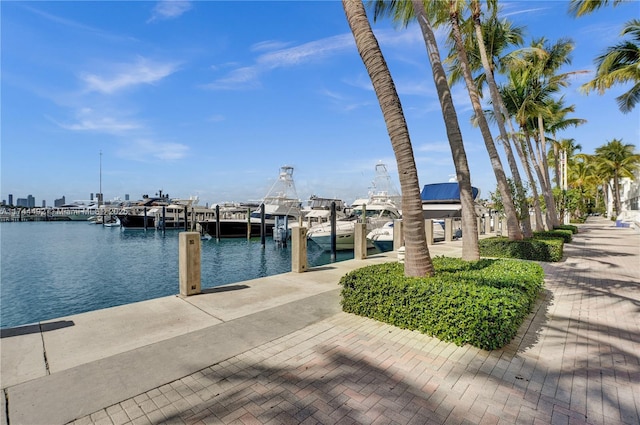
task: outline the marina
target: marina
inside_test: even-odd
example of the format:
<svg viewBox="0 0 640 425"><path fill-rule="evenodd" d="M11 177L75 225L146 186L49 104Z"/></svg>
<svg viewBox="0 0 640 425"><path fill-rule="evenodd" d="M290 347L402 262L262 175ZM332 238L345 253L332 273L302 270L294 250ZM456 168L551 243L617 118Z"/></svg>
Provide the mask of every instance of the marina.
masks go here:
<svg viewBox="0 0 640 425"><path fill-rule="evenodd" d="M0 283L0 328L12 327L64 316L178 294L178 231L123 231L119 228L92 225L87 222L66 221L60 222L0 223L1 264L2 272ZM240 281L283 273L291 271L291 247L278 246L268 237L263 248L259 238L202 240L202 289L206 289ZM308 249L308 262L311 267L331 263L331 254L309 244ZM353 252L339 252L336 261L353 258Z"/></svg>

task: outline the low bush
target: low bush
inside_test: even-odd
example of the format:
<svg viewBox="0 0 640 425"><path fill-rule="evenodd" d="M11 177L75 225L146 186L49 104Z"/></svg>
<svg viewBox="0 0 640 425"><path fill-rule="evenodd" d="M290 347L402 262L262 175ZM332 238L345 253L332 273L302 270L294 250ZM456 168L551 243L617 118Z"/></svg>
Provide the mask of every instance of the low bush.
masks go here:
<svg viewBox="0 0 640 425"><path fill-rule="evenodd" d="M577 234L578 232L578 227L574 225L563 225L565 224L557 226L553 229L560 230L568 230L572 232L572 234Z"/></svg>
<svg viewBox="0 0 640 425"><path fill-rule="evenodd" d="M469 344L487 350L493 350L504 346L512 340L525 317L531 310L543 285L544 274L542 268L536 263L505 259L485 259L474 262L466 262L459 259L436 257L433 261L436 272L435 276L427 278L408 278L404 276L404 265L399 263L388 263L370 266L350 272L341 279L343 311L371 318L402 328L418 331L458 345Z"/></svg>
<svg viewBox="0 0 640 425"><path fill-rule="evenodd" d="M565 243L571 243L572 239L573 232L571 230L555 229L554 230L534 232L533 237L537 239L562 238Z"/></svg>
<svg viewBox="0 0 640 425"><path fill-rule="evenodd" d="M479 240L480 256L485 257L511 258L537 261L554 262L562 260L564 239L560 237L536 236L535 238L516 241L509 240L507 237L493 237Z"/></svg>

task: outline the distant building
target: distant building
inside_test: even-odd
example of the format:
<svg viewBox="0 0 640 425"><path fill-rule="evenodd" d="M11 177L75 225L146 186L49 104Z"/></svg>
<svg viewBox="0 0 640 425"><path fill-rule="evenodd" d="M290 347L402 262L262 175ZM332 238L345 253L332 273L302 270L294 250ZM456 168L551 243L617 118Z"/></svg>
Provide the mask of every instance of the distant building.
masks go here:
<svg viewBox="0 0 640 425"><path fill-rule="evenodd" d="M66 204L66 201L65 196L60 197L62 198L56 199L54 201L54 206L56 207L60 207Z"/></svg>
<svg viewBox="0 0 640 425"><path fill-rule="evenodd" d="M17 198L16 202L16 206L19 207L23 207L27 208L28 206L28 200L25 198Z"/></svg>
<svg viewBox="0 0 640 425"><path fill-rule="evenodd" d="M9 206L13 206L14 205L13 202L13 196L14 195L10 194L8 196L8 204Z"/></svg>
<svg viewBox="0 0 640 425"><path fill-rule="evenodd" d="M46 206L46 200L42 200L42 208L45 208Z"/></svg>
<svg viewBox="0 0 640 425"><path fill-rule="evenodd" d="M129 201L130 199L129 194L125 194L125 201Z"/></svg>

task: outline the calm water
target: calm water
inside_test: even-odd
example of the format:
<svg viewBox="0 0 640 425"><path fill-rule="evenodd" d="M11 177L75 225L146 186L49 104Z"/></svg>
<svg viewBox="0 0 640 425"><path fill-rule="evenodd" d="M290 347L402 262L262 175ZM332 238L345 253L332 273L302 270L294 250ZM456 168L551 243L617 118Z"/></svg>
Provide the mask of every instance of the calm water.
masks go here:
<svg viewBox="0 0 640 425"><path fill-rule="evenodd" d="M128 231L80 222L24 222L20 223L0 223L0 327L11 327L129 303L177 294L179 290L178 263L178 231ZM202 242L202 264L201 281L202 289L291 271L290 248L278 248L270 238L263 250L259 239L225 239L218 242L214 239ZM330 263L330 256L311 242L308 246L308 265L315 266ZM353 252L338 252L338 261L353 258Z"/></svg>

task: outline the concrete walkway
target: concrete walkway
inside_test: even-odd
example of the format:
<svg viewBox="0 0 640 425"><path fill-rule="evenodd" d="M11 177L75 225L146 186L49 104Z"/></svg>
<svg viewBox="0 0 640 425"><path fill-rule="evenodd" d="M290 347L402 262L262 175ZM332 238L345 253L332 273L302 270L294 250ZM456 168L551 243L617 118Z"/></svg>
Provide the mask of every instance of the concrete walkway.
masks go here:
<svg viewBox="0 0 640 425"><path fill-rule="evenodd" d="M365 260L336 263L301 274L285 274L210 290L207 294L186 299L171 297L69 317L2 335L2 352L3 424L107 424L190 423L281 424L315 423L444 424L539 423L640 424L640 235L631 229L614 227L611 221L597 218L589 221L565 248L565 262L545 264L546 290L518 335L506 348L489 352L468 346L458 347L421 334L400 329L340 311L338 279L347 271L367 264L392 260L392 255L379 255ZM432 255L459 255L460 242L431 247Z"/></svg>

